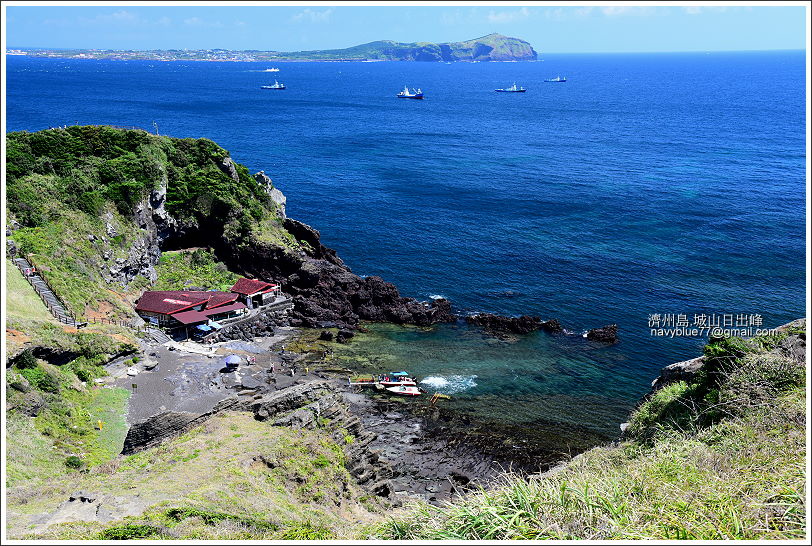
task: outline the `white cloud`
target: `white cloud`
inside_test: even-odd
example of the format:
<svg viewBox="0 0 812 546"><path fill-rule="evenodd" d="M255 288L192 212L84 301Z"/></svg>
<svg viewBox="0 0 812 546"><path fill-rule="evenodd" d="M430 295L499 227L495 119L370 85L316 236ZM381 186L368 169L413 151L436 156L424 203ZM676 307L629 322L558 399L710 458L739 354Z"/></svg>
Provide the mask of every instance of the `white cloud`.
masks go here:
<svg viewBox="0 0 812 546"><path fill-rule="evenodd" d="M494 23L506 23L526 19L530 16L530 11L525 7L520 8L522 9L516 10L496 12L490 11L487 17L489 22Z"/></svg>
<svg viewBox="0 0 812 546"><path fill-rule="evenodd" d="M317 23L329 21L333 11L332 7L321 11L311 10L309 7L304 10L296 14L291 17L291 22L308 22Z"/></svg>

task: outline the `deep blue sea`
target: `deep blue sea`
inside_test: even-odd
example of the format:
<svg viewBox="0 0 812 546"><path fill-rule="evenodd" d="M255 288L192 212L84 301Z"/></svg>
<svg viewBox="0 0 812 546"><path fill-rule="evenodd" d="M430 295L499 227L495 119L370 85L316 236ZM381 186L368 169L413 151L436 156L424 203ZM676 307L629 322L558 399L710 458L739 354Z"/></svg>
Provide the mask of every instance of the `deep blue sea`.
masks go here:
<svg viewBox="0 0 812 546"><path fill-rule="evenodd" d="M699 355L703 338L670 339L649 335L649 314L663 314L760 314L765 326L776 326L805 315L805 65L803 52L758 53L551 55L536 63L242 63L89 61L7 57L7 130L38 130L65 124L108 124L139 127L177 137L206 137L216 141L253 172L263 169L288 197L288 215L313 225L357 274L381 276L397 284L403 295L426 299L433 295L447 296L462 312L481 311L554 317L573 332L617 322L621 341L613 347L594 346L577 337L554 338L541 333L511 342L492 340L466 328L442 327L429 331L383 326L351 349L377 366L408 366L441 390L453 391L461 407L479 401L475 410L520 421L577 424L610 438L662 366ZM403 85L423 88L423 102L394 98ZM524 95L493 92L514 82L529 89ZM288 85L285 91L260 90L275 79ZM556 75L567 76L566 84L543 83ZM279 73L262 72L277 65Z"/></svg>

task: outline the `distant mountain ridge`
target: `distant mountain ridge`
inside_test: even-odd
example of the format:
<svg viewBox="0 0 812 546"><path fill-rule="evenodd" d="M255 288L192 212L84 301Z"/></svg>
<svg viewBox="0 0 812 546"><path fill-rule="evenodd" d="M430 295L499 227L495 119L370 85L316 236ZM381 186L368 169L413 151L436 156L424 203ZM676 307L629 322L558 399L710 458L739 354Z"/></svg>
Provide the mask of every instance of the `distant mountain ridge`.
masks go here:
<svg viewBox="0 0 812 546"><path fill-rule="evenodd" d="M537 60L538 54L526 40L493 33L482 37L460 42L437 43L429 42L402 43L389 40L381 40L342 49L285 52L266 50L246 50L238 51L222 49L121 50L103 49L44 49L38 48L18 49L8 48L5 55L17 56L82 59L184 61L240 61L245 62L268 61L420 61L433 62L530 61Z"/></svg>
<svg viewBox="0 0 812 546"><path fill-rule="evenodd" d="M277 59L304 60L383 60L441 62L472 61L528 61L537 60L538 54L528 42L522 39L505 36L497 33L493 33L482 37L460 42L441 43L425 42L403 43L386 40L376 41L344 49L320 50L293 52L279 52Z"/></svg>

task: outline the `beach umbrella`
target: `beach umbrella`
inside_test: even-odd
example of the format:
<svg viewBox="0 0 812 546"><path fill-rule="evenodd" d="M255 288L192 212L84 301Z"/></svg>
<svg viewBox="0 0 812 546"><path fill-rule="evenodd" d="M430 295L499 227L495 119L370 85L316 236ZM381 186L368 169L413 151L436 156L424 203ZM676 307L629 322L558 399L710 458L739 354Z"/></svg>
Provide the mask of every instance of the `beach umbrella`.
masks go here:
<svg viewBox="0 0 812 546"><path fill-rule="evenodd" d="M225 358L224 362L228 365L234 365L239 364L243 361L242 360L239 356L235 355L229 355L229 356Z"/></svg>

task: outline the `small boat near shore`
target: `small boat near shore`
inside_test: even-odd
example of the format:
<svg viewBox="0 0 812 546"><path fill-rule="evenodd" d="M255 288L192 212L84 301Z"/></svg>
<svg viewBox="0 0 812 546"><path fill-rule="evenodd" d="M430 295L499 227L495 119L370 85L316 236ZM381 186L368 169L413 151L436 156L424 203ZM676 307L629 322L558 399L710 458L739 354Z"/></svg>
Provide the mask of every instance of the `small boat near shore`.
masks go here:
<svg viewBox="0 0 812 546"><path fill-rule="evenodd" d="M347 379L350 386L374 387L381 391L387 391L393 394L408 396L416 396L424 392L417 384L416 379L409 377L408 372L393 372L387 375L381 374L380 375L358 376Z"/></svg>
<svg viewBox="0 0 812 546"><path fill-rule="evenodd" d="M497 92L514 93L523 93L527 91L524 87L520 87L514 82L512 86L507 88L502 88L494 90Z"/></svg>
<svg viewBox="0 0 812 546"><path fill-rule="evenodd" d="M269 85L261 86L262 89L277 90L284 90L287 88L286 87L283 83L279 83L276 79L273 85Z"/></svg>
<svg viewBox="0 0 812 546"><path fill-rule="evenodd" d="M386 391L396 395L405 396L418 396L422 394L421 390L415 386L398 386L386 388Z"/></svg>
<svg viewBox="0 0 812 546"><path fill-rule="evenodd" d="M414 89L410 90L406 85L403 90L397 94L397 98L421 99L423 99L423 93L421 89L414 90Z"/></svg>
<svg viewBox="0 0 812 546"><path fill-rule="evenodd" d="M557 77L549 79L545 79L544 81L550 83L563 83L567 81L566 77L557 76Z"/></svg>

